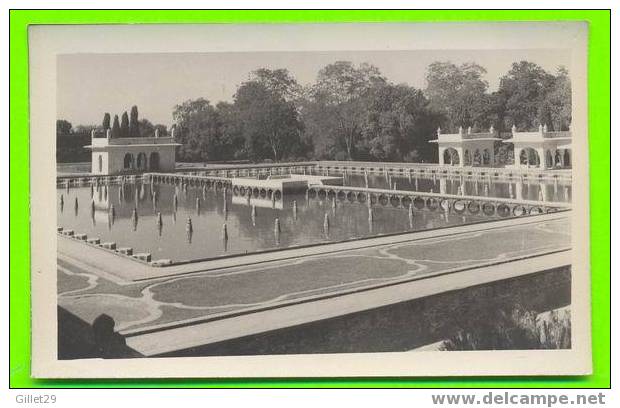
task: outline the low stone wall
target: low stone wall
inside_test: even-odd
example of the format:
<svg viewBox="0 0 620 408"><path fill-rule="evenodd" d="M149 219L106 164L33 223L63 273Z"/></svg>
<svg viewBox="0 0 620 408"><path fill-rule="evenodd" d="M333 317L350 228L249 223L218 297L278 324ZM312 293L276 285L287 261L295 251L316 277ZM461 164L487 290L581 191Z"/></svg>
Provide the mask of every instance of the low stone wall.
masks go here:
<svg viewBox="0 0 620 408"><path fill-rule="evenodd" d="M491 311L499 309L511 310L518 306L538 313L571 305L571 267L563 267L517 278L445 293L425 298L312 323L171 353L165 356L253 355L275 354L378 352L388 352L407 351L451 337L463 326Z"/></svg>
<svg viewBox="0 0 620 408"><path fill-rule="evenodd" d="M170 353L162 356L205 356L373 352L399 352L411 350L447 339L456 334L463 326L471 326L471 321L483 319L485 314L498 309L511 310L518 307L539 313L571 305L571 270L566 266L516 278L444 293L424 298L320 321ZM122 337L115 334L103 318L91 326L60 307L58 311L58 325L59 329L58 346L59 359L92 358L116 358L141 357L138 353L128 347Z"/></svg>

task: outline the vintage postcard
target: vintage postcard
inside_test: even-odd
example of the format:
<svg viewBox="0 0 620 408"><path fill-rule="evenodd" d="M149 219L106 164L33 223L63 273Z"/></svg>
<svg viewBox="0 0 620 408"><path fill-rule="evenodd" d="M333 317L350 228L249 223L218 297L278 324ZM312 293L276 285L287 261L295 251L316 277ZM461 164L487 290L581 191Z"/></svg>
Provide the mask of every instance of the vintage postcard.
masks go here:
<svg viewBox="0 0 620 408"><path fill-rule="evenodd" d="M577 375L591 373L588 216L587 25L582 23L509 22L503 23L103 25L30 26L30 53L33 376L46 378L165 377L229 377Z"/></svg>

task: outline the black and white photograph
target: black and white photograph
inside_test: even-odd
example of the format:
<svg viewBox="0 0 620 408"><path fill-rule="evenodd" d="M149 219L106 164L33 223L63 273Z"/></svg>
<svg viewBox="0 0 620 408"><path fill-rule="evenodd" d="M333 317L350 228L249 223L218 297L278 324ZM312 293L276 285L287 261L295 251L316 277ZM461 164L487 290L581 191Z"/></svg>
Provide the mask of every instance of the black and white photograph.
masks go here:
<svg viewBox="0 0 620 408"><path fill-rule="evenodd" d="M586 374L590 368L587 212L587 133L586 62L587 26L579 23L477 23L273 25L103 26L32 27L31 32L31 95L33 200L33 276L33 334L35 375L52 377L109 376L238 376Z"/></svg>

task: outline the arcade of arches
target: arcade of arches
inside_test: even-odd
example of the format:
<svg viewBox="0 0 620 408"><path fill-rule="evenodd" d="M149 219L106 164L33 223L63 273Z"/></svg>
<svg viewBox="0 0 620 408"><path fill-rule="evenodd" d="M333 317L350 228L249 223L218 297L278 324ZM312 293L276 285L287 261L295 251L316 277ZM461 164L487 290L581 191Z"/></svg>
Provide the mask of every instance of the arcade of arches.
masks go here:
<svg viewBox="0 0 620 408"><path fill-rule="evenodd" d="M529 167L553 169L554 168L571 168L571 148L550 148L516 147L514 152L515 164L520 167ZM440 164L456 166L494 166L494 154L487 148L480 149L475 147L475 149L447 147L440 150Z"/></svg>
<svg viewBox="0 0 620 408"><path fill-rule="evenodd" d="M452 165L475 166L489 166L494 165L494 153L488 148L472 148L474 149L465 148L462 152L462 158L458 149L452 147L448 147L443 150L442 156L443 160L440 164Z"/></svg>
<svg viewBox="0 0 620 408"><path fill-rule="evenodd" d="M155 171L159 170L160 166L160 156L158 152L151 152L147 159L145 152L139 152L136 157L131 153L126 153L123 160L123 169L127 171L137 170L140 171Z"/></svg>
<svg viewBox="0 0 620 408"><path fill-rule="evenodd" d="M546 149L542 148L522 147L515 149L515 164L527 167L550 168L570 168L572 164L571 161L571 148L554 148L556 149L548 148ZM518 156L518 162L516 159Z"/></svg>

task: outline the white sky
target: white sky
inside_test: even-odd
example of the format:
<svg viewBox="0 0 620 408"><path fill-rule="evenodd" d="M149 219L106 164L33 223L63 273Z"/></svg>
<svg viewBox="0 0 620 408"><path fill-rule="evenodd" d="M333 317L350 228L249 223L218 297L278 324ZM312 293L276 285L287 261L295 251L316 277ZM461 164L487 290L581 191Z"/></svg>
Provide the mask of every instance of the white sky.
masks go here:
<svg viewBox="0 0 620 408"><path fill-rule="evenodd" d="M319 70L326 65L339 60L347 60L356 63L367 62L377 66L390 82L405 83L418 88L425 88L425 74L427 66L434 61L449 61L459 64L463 62L475 62L488 69L486 78L492 91L497 88L500 77L508 71L512 63L523 60L533 61L552 73L561 65L570 66L570 53L566 50L529 49L525 50L409 50L405 51L253 52L216 53L102 54L70 54L58 56L57 117L71 122L74 126L101 123L104 111L119 115L133 105L138 105L141 118L148 118L152 123L172 124L172 111L174 106L188 99L203 97L215 104L219 101L231 101L238 85L248 79L248 73L259 68L287 68L302 85L313 83Z"/></svg>

